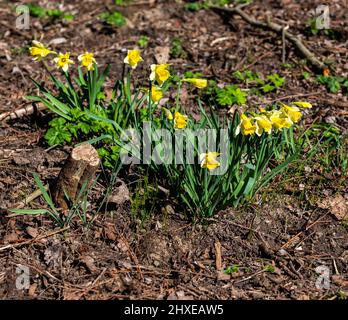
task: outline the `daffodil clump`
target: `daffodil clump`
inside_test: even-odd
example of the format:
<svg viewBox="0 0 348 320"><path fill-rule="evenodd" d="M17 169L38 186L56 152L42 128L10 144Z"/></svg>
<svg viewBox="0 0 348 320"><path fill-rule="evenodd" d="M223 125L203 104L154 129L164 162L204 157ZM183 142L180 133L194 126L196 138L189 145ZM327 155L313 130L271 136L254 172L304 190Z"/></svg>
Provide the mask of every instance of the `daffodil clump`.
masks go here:
<svg viewBox="0 0 348 320"><path fill-rule="evenodd" d="M58 53L49 49L43 44L39 41L33 40L32 45L29 49L30 54L33 58L34 61L40 61L44 58L51 54L57 56L52 60L58 69L62 69L64 72L68 72L69 66L74 64L74 62L71 58L69 52L63 53ZM97 64L93 53L86 52L78 56L78 61L81 61L81 66L86 68L88 71L92 71L94 69L94 65Z"/></svg>
<svg viewBox="0 0 348 320"><path fill-rule="evenodd" d="M198 116L195 120L180 104L180 90L184 84L196 90L203 90L209 86L208 79L196 78L186 78L173 74L173 66L167 63L150 65L144 68L149 85L135 86L133 79L139 71L138 66L144 63L141 50L135 49L127 50L123 62L124 71L122 79L116 81L111 92L104 89L110 68L108 65L101 73L95 54L89 51L82 52L75 56L69 52L55 52L40 42L34 40L29 52L36 62L44 60L44 64L57 90L52 92L37 81L32 80L41 93L37 96L29 96L30 100L42 103L58 115L49 123L50 127L45 136L49 145L58 145L66 143L86 141L95 145L106 167L112 168L121 163L121 151L126 141L142 141L146 134L157 139L150 144L156 149L148 163L142 162L141 148L131 152L135 163L152 177L156 185L163 185L178 199L177 203L183 210L187 210L193 215L201 217L211 216L218 210L231 205L235 206L248 200L264 185L296 158L298 149L294 141L294 124L299 123L302 116L302 109L311 107L311 103L298 101L280 105L278 109L261 109L257 112L234 113L233 117L220 118L211 110L210 114L198 96ZM179 136L186 137L192 146L191 152L187 151L179 152L180 145L173 141L169 143L174 149L172 153L167 154L167 162L158 162L158 158L165 157L165 150L155 143L161 140L155 130L162 129L169 134L170 139ZM200 132L204 134L214 130L217 144L213 147L198 139L193 133ZM61 76L54 76L46 60L53 62L53 66L63 71ZM177 89L177 96L174 103L167 93L175 85ZM150 132L145 133L145 123L151 123ZM133 130L133 134L123 141L129 129ZM70 76L75 67L76 76ZM128 166L125 161L121 166ZM192 161L186 161L190 156ZM272 166L268 165L272 159Z"/></svg>
<svg viewBox="0 0 348 320"><path fill-rule="evenodd" d="M260 113L251 113L249 116L244 113L240 115L240 122L236 130L236 134L241 133L246 136L255 134L260 137L264 133L271 134L272 130L281 130L285 128L288 129L292 127L296 123L298 123L302 116L301 108L310 108L312 107L311 103L299 101L297 102L292 102L288 105L282 104L282 106L279 110L275 110L267 111L263 108L260 109Z"/></svg>

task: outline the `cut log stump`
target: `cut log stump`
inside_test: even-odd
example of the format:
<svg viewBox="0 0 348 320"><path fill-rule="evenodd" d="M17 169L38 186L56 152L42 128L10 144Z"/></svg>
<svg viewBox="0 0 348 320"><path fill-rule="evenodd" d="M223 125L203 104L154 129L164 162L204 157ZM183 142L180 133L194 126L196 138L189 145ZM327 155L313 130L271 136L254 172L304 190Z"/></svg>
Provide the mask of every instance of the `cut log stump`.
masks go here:
<svg viewBox="0 0 348 320"><path fill-rule="evenodd" d="M84 188L84 192L87 192L92 184L100 164L100 158L95 148L89 144L83 144L73 149L70 155L66 161L58 177L56 184L53 186L52 191L53 199L57 206L61 207L63 210L67 210L71 204L76 201L81 188Z"/></svg>

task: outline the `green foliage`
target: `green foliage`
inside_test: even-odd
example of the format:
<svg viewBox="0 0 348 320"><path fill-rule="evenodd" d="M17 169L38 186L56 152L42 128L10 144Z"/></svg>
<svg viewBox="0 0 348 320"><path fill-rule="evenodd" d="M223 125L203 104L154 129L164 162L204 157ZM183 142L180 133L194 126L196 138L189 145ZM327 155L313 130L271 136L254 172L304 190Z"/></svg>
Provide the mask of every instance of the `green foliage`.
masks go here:
<svg viewBox="0 0 348 320"><path fill-rule="evenodd" d="M236 265L228 266L224 271L225 274L230 274L237 273L239 270L239 266L235 264Z"/></svg>
<svg viewBox="0 0 348 320"><path fill-rule="evenodd" d="M235 104L240 105L245 104L247 100L247 94L246 92L241 90L237 85L229 85L231 86L226 86L222 89L218 88L216 90L217 98L217 102L222 106L230 106Z"/></svg>
<svg viewBox="0 0 348 320"><path fill-rule="evenodd" d="M68 22L73 21L75 18L76 17L72 14L71 14L67 13L69 14L64 14L63 19L64 20Z"/></svg>
<svg viewBox="0 0 348 320"><path fill-rule="evenodd" d="M115 0L115 5L124 6L125 6L131 3L133 1L131 0Z"/></svg>
<svg viewBox="0 0 348 320"><path fill-rule="evenodd" d="M204 76L204 74L200 72L196 72L194 73L190 71L186 71L184 74L184 78L203 78Z"/></svg>
<svg viewBox="0 0 348 320"><path fill-rule="evenodd" d="M265 80L259 73L255 73L248 70L244 70L243 72L237 71L233 73L234 77L240 81L245 83L249 87L253 88L254 93L260 94L260 90L263 93L268 93L272 91L276 90L282 86L285 82L285 78L281 77L277 74L271 74L267 75Z"/></svg>
<svg viewBox="0 0 348 320"><path fill-rule="evenodd" d="M206 1L198 2L192 2L185 4L185 9L189 11L197 11L203 9L209 9L210 6L224 6L231 3L235 2L238 4L251 4L253 0L204 0Z"/></svg>
<svg viewBox="0 0 348 320"><path fill-rule="evenodd" d="M105 125L103 122L93 119L89 117L81 110L76 108L70 110L71 120L67 120L63 118L54 118L49 124L50 128L45 135L45 138L50 146L55 145L61 145L67 142L71 142L72 138L85 137L106 133L108 129L112 131L112 126L109 124ZM98 107L93 109L93 114L99 116L105 116L106 112L102 109Z"/></svg>
<svg viewBox="0 0 348 320"><path fill-rule="evenodd" d="M267 76L267 79L270 80L270 83L266 84L263 87L262 85L262 90L266 93L274 90L277 89L283 85L285 81L285 77L281 77L277 74L272 74Z"/></svg>
<svg viewBox="0 0 348 320"><path fill-rule="evenodd" d="M302 73L303 78L306 80L308 80L310 77L311 76L310 73L309 73L305 71Z"/></svg>
<svg viewBox="0 0 348 320"><path fill-rule="evenodd" d="M146 48L148 46L149 38L149 37L143 35L139 38L138 43L139 47L142 48Z"/></svg>
<svg viewBox="0 0 348 320"><path fill-rule="evenodd" d="M228 150L215 150L221 152L226 157L228 170L222 175L210 175L207 169L202 169L197 160L198 156L198 139L193 140L196 158L195 164L184 163L179 166L173 163L158 165L152 162L149 166L153 176L158 180L158 184L168 188L178 198L182 208L197 218L210 217L219 210L231 205L236 206L251 199L258 190L267 183L277 174L286 168L297 156L297 147L294 143L292 130L284 130L271 135L253 136L236 135L236 129L240 121L238 112L235 113L232 121L221 122L215 114L205 112L199 100L201 111L201 118L198 122L190 119L187 128L195 132L204 129L214 129L218 132L224 127L227 133L223 136L230 142ZM269 167L271 159L275 160L276 152L281 152L283 156L279 165ZM175 133L171 122L161 118L162 127ZM270 172L265 172L268 167ZM221 145L218 141L217 146Z"/></svg>
<svg viewBox="0 0 348 320"><path fill-rule="evenodd" d="M203 9L208 9L209 7L209 5L207 1L203 1L205 2L192 2L185 4L185 9L189 11L197 11Z"/></svg>
<svg viewBox="0 0 348 320"><path fill-rule="evenodd" d="M182 40L181 40L178 38L173 38L171 44L170 55L174 58L186 58L187 54L182 45Z"/></svg>
<svg viewBox="0 0 348 320"><path fill-rule="evenodd" d="M29 3L28 5L29 11L31 16L41 18L46 17L47 15L46 9L40 6L33 3Z"/></svg>
<svg viewBox="0 0 348 320"><path fill-rule="evenodd" d="M106 12L101 14L100 17L107 25L114 27L121 27L125 25L126 24L126 20L122 13L117 11L111 13L110 12Z"/></svg>
<svg viewBox="0 0 348 320"><path fill-rule="evenodd" d="M149 183L149 179L147 174L145 174L143 179L138 181L137 183L131 199L131 214L133 219L140 219L142 224L149 220L154 214L156 205L156 200L158 193L157 188L153 186Z"/></svg>
<svg viewBox="0 0 348 320"><path fill-rule="evenodd" d="M67 216L61 215L59 211L55 206L53 201L39 177L38 174L34 173L34 179L36 184L41 192L43 198L48 206L48 209L17 209L9 210L13 213L27 215L48 215L55 223L61 227L68 226L74 218L74 217L78 216L85 225L87 224L87 201L88 191L86 188L87 182L83 185L77 196L77 200L76 201L71 208Z"/></svg>
<svg viewBox="0 0 348 320"><path fill-rule="evenodd" d="M29 3L28 5L30 14L31 16L39 18L50 18L53 20L57 20L62 19L66 21L71 21L75 18L73 14L67 13L65 13L59 9L44 9L46 8L40 6L33 3Z"/></svg>
<svg viewBox="0 0 348 320"><path fill-rule="evenodd" d="M347 295L347 293L345 291L339 290L336 294L338 300L348 300Z"/></svg>
<svg viewBox="0 0 348 320"><path fill-rule="evenodd" d="M35 183L40 191L44 201L48 207L47 209L11 209L10 212L23 215L48 215L57 226L62 227L70 226L76 219L81 221L86 228L91 225L105 204L111 192L116 181L116 178L121 167L118 165L110 172L110 176L106 190L103 199L98 207L94 209L94 212L88 212L89 210L88 199L90 192L98 180L98 176L89 188L87 188L89 181L85 181L82 185L76 196L76 200L74 202L66 196L68 201L72 203L72 204L67 214L62 215L59 209L55 205L51 196L42 182L38 174L33 173Z"/></svg>
<svg viewBox="0 0 348 320"><path fill-rule="evenodd" d="M249 93L260 94L264 94L276 90L282 86L285 82L285 77L282 77L275 73L267 75L265 80L261 74L249 71L250 70L238 71L233 72L233 76L247 88L243 88L238 85L231 85L219 88L215 82L210 81L209 87L206 91L206 97L210 102L214 102L221 106L230 106L235 104L239 105L243 105L247 102L247 98Z"/></svg>
<svg viewBox="0 0 348 320"><path fill-rule="evenodd" d="M289 63L282 63L281 66L286 69L292 69L293 67L293 65Z"/></svg>
<svg viewBox="0 0 348 320"><path fill-rule="evenodd" d="M344 90L348 90L348 78L333 76L316 75L316 80L320 83L325 85L328 91L329 91L332 93L336 93L343 87L346 89Z"/></svg>
<svg viewBox="0 0 348 320"><path fill-rule="evenodd" d="M71 142L72 138L71 132L70 132L65 119L63 118L54 118L49 124L50 128L45 135L45 138L50 146L57 145L61 144L65 142Z"/></svg>
<svg viewBox="0 0 348 320"><path fill-rule="evenodd" d="M265 185L277 174L286 168L297 156L298 147L295 143L293 129L274 130L271 134L245 136L236 132L241 120L237 110L232 119L220 119L211 109L209 113L203 108L202 102L198 99L201 117L198 121L189 116L187 128L194 132L213 129L217 132L224 129L224 135L217 137L217 150L204 150L203 152L215 151L224 155L226 171L219 175L212 175L208 169L201 166L201 151L198 146L200 142L195 138L193 142L195 163L176 164L174 156L170 161L158 164L152 160L149 164L140 164L135 166L142 177L151 177L151 183L144 181L140 187L145 190L144 197L133 199L133 213L137 213L143 221L153 209L147 207L147 198L153 198L151 185L162 186L170 191L172 196L176 197L179 206L192 216L200 218L209 217L219 210L231 205L236 206L251 199L259 189ZM50 145L73 141L95 143L106 167L114 167L119 161L122 150L133 137L126 134L125 129L133 128L140 137L144 136L143 121L151 121L152 149L161 154L162 150L158 144L157 128L166 129L174 138L176 131L173 120L166 117L164 112L157 113L157 107L142 88L132 88L130 72L126 78L116 82L110 97L106 97L103 88L105 80L109 72L109 67L100 73L97 65L93 65L95 70L86 72L79 66L77 78L71 79L69 72L62 72L63 81L49 73L52 82L56 89L52 92L32 78L34 84L40 92L40 96L30 96L30 100L42 103L59 116L50 122L50 128L45 137ZM221 104L245 104L247 94L235 85L220 89L215 86L212 90ZM134 150L125 150L141 161L140 150L136 149L134 154ZM164 82L162 89L165 94L173 80ZM181 111L180 101L177 97L173 111ZM227 138L228 145L225 150L220 149L226 144L219 142ZM179 98L181 85L177 84Z"/></svg>
<svg viewBox="0 0 348 320"><path fill-rule="evenodd" d="M320 30L318 28L317 30L316 23L316 19L318 18L313 18L308 21L309 27L309 29L312 35L317 35Z"/></svg>
<svg viewBox="0 0 348 320"><path fill-rule="evenodd" d="M314 124L304 133L304 148L307 164L312 163L321 171L328 172L337 171L337 168L344 176L348 171L348 143L347 134L343 135L341 131L336 127L330 124Z"/></svg>
<svg viewBox="0 0 348 320"><path fill-rule="evenodd" d="M264 271L271 273L274 273L275 271L275 267L272 265L267 265L264 267Z"/></svg>
<svg viewBox="0 0 348 320"><path fill-rule="evenodd" d="M315 17L307 21L308 25L307 30L311 35L324 35L330 38L331 39L337 39L339 36L339 34L335 31L329 28L330 29L318 29L317 27L316 20L319 18Z"/></svg>
<svg viewBox="0 0 348 320"><path fill-rule="evenodd" d="M32 80L41 93L41 96L32 96L26 97L30 100L43 103L49 109L60 116L49 122L50 127L44 137L50 146L54 145L68 143L75 141L82 141L89 140L93 143L103 143L107 144L99 149L99 154L103 157L105 166L112 168L118 159L118 155L119 147L116 142L122 132L122 128L126 128L130 123L130 115L137 107L140 110L146 110L141 107L147 99L147 95L140 91L133 95L130 90L130 80L129 78L124 82L119 81L115 84L111 99L106 99L103 87L105 79L109 72L109 67L106 67L104 71L100 73L96 64L94 70L83 74L82 69L78 67L79 77L72 80L69 74L63 73L65 83L50 73L51 79L56 88L58 94L54 95L39 83L32 79Z"/></svg>

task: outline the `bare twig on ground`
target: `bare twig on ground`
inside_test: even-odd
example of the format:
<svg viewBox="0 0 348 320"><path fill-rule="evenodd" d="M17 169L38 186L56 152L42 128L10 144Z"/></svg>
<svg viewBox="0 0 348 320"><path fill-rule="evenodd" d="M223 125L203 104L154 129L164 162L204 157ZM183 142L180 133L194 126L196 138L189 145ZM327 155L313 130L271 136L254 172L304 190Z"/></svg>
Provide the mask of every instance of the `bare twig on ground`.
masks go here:
<svg viewBox="0 0 348 320"><path fill-rule="evenodd" d="M241 279L233 282L233 285L244 282L251 279L252 278L256 276L265 272L266 272L265 270L261 270L259 271L258 271L251 275Z"/></svg>
<svg viewBox="0 0 348 320"><path fill-rule="evenodd" d="M35 191L25 198L25 200L18 203L17 204L15 207L17 209L21 209L25 207L27 205L32 201L41 195L42 193L40 189L35 190ZM12 217L19 216L22 214L11 214L6 217ZM48 191L49 187L48 183L47 185L44 186L45 190Z"/></svg>
<svg viewBox="0 0 348 320"><path fill-rule="evenodd" d="M230 8L215 6L211 6L210 8L218 12L223 12L231 14L231 15L236 14L243 18L246 22L253 26L265 29L268 29L280 34L284 33L284 37L288 40L293 43L293 44L299 51L303 57L307 58L312 65L317 69L321 71L327 66L322 62L304 45L299 37L287 31L284 27L269 20L269 18L267 22L262 22L257 20L253 17L248 15L242 10L242 6L238 6L234 8Z"/></svg>
<svg viewBox="0 0 348 320"><path fill-rule="evenodd" d="M316 97L322 92L314 92L310 93L305 93L289 95L281 97L276 98L278 99L268 100L267 103L273 103L277 101L289 100L294 98L305 97L309 97L311 96Z"/></svg>
<svg viewBox="0 0 348 320"><path fill-rule="evenodd" d="M325 214L307 226L306 225L305 229L299 232L289 240L280 248L285 249L286 249L295 243L296 245L301 241L300 238L303 234L315 225L319 223L321 223L324 221L320 221L325 217L326 217L328 213Z"/></svg>
<svg viewBox="0 0 348 320"><path fill-rule="evenodd" d="M69 229L70 227L68 226L57 230L53 230L53 231L46 234L42 235L30 240L13 244L10 244L3 247L0 247L0 251L4 251L5 250L19 247L25 245L34 243L45 238L47 238L57 234L65 231Z"/></svg>
<svg viewBox="0 0 348 320"><path fill-rule="evenodd" d="M114 227L115 232L117 233L127 248L128 253L131 259L136 266L137 271L140 276L141 279L143 279L143 274L140 267L138 258L137 257L129 244L129 243L125 237L117 231L116 227Z"/></svg>
<svg viewBox="0 0 348 320"><path fill-rule="evenodd" d="M20 118L26 115L29 115L35 113L35 112L44 110L47 108L43 105L39 105L37 106L34 104L19 109L14 111L5 112L1 114L0 115L0 121L8 120L12 120Z"/></svg>
<svg viewBox="0 0 348 320"><path fill-rule="evenodd" d="M319 97L318 102L323 104L337 107L341 108L348 109L348 102L342 101L342 100L327 98L320 98Z"/></svg>
<svg viewBox="0 0 348 320"><path fill-rule="evenodd" d="M282 63L285 64L286 62L286 39L285 34L286 30L290 29L289 28L289 25L288 25L282 29Z"/></svg>
<svg viewBox="0 0 348 320"><path fill-rule="evenodd" d="M216 270L219 271L222 269L222 260L221 247L221 243L218 241L216 241L214 245L215 249L216 265Z"/></svg>

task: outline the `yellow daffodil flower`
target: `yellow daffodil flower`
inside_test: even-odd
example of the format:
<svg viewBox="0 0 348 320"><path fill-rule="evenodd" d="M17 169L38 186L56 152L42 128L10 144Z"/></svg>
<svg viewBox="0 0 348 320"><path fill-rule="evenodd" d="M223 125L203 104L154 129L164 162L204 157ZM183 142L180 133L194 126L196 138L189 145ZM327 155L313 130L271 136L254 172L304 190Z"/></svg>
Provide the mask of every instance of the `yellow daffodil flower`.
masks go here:
<svg viewBox="0 0 348 320"><path fill-rule="evenodd" d="M296 101L298 102L292 102L289 104L294 105L300 108L312 108L312 104L308 102Z"/></svg>
<svg viewBox="0 0 348 320"><path fill-rule="evenodd" d="M136 49L132 50L128 50L127 55L124 60L124 63L130 65L132 69L134 69L136 68L138 63L142 61L144 61L143 60L140 54L142 52L139 50Z"/></svg>
<svg viewBox="0 0 348 320"><path fill-rule="evenodd" d="M217 152L207 152L209 153L204 153L200 154L200 157L201 167L206 169L211 170L215 169L220 166L220 162L218 162L216 158L221 154Z"/></svg>
<svg viewBox="0 0 348 320"><path fill-rule="evenodd" d="M163 64L155 65L157 64L153 64L151 65L151 69L150 80L152 81L156 80L159 85L162 86L163 83L170 77L170 73L168 70L169 65L167 64Z"/></svg>
<svg viewBox="0 0 348 320"><path fill-rule="evenodd" d="M174 128L177 129L182 129L186 128L187 124L188 118L187 116L182 114L178 112L175 112L174 117Z"/></svg>
<svg viewBox="0 0 348 320"><path fill-rule="evenodd" d="M266 113L267 112L265 108L261 107L259 107L259 112L262 113Z"/></svg>
<svg viewBox="0 0 348 320"><path fill-rule="evenodd" d="M163 93L161 89L157 87L153 86L151 89L151 97L152 101L156 103L160 101L162 99L163 95Z"/></svg>
<svg viewBox="0 0 348 320"><path fill-rule="evenodd" d="M44 46L41 42L34 40L33 39L32 44L33 46L29 48L30 55L34 57L33 60L35 61L39 61L43 58L50 54L56 54L56 52L50 50Z"/></svg>
<svg viewBox="0 0 348 320"><path fill-rule="evenodd" d="M269 117L269 118L272 123L274 127L280 130L283 128L290 128L293 124L293 123L289 117L281 111L279 110L274 110L270 112Z"/></svg>
<svg viewBox="0 0 348 320"><path fill-rule="evenodd" d="M256 120L257 127L256 134L259 136L261 136L262 132L264 131L269 134L271 133L272 129L272 123L265 114L261 114L254 117L255 122Z"/></svg>
<svg viewBox="0 0 348 320"><path fill-rule="evenodd" d="M90 71L94 70L94 64L97 64L96 59L95 61L94 55L93 53L85 52L85 53L78 56L78 61L80 61L82 67L86 67L87 70Z"/></svg>
<svg viewBox="0 0 348 320"><path fill-rule="evenodd" d="M54 61L57 65L57 67L62 69L65 72L67 72L70 64L74 64L74 63L70 58L70 53L64 53L66 54L59 53L58 57L55 58Z"/></svg>
<svg viewBox="0 0 348 320"><path fill-rule="evenodd" d="M206 87L207 87L208 83L209 82L205 79L189 78L187 79L183 79L182 82L187 82L192 84L196 87L200 89L202 89Z"/></svg>
<svg viewBox="0 0 348 320"><path fill-rule="evenodd" d="M162 108L163 110L167 119L169 120L173 120L174 119L173 115L171 111L163 107Z"/></svg>
<svg viewBox="0 0 348 320"><path fill-rule="evenodd" d="M254 134L257 129L257 124L253 123L252 119L248 117L243 113L240 118L241 118L240 124L238 126L236 131L236 135L238 135L241 131L243 135L250 135Z"/></svg>
<svg viewBox="0 0 348 320"><path fill-rule="evenodd" d="M295 106L293 106L283 105L283 108L282 106L281 111L289 117L292 122L297 123L300 119L302 117L302 113L301 113L299 108Z"/></svg>

